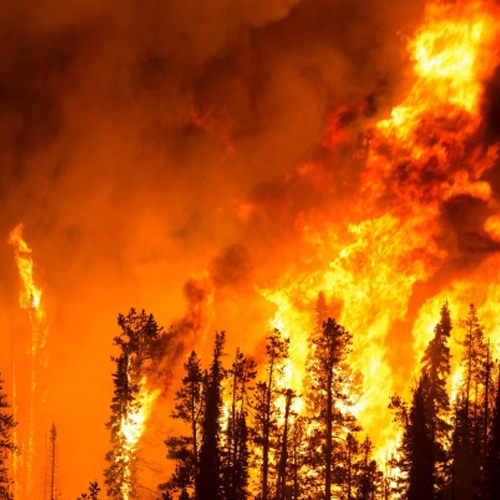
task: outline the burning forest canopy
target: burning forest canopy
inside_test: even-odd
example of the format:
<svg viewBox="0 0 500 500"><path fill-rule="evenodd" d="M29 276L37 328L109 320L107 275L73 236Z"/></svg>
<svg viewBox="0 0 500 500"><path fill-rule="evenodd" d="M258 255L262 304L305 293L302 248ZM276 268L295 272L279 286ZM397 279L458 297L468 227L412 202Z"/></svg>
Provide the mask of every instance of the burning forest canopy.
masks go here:
<svg viewBox="0 0 500 500"><path fill-rule="evenodd" d="M257 363L258 380L266 375L266 339L276 328L291 342L280 385L297 393L294 411L306 415L311 336L331 316L352 335L353 413L374 444L374 454L382 468L395 449L398 431L393 412L401 417L416 394L423 356L447 302L453 323L448 391L454 402L467 376L461 360L470 304L474 303L494 363L500 356L499 304L500 224L500 4L494 0L421 1L327 0L114 1L64 2L27 0L0 4L0 193L1 270L0 365L5 391L19 422L15 437L21 451L9 464L16 500L48 496L48 458L52 421L57 425L57 491L61 498L76 498L91 479L102 483L110 441L110 408L119 371L132 374L144 413L131 413L134 424L119 431L141 454L140 498L155 498L157 484L164 483L175 466L166 460L165 438L181 431L181 423L169 418L187 357L193 348L208 368L216 331L226 330L227 368L238 348ZM153 313L156 324L165 326L146 350L113 341L128 326L130 307Z"/></svg>

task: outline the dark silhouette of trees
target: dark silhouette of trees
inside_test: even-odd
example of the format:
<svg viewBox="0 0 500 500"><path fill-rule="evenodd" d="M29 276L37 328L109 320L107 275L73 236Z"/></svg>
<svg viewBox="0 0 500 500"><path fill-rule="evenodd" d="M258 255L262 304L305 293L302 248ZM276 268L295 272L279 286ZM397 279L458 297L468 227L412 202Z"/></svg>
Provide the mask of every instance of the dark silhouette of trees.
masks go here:
<svg viewBox="0 0 500 500"><path fill-rule="evenodd" d="M191 491L195 497L195 481L198 473L200 432L203 407L203 392L204 376L201 366L201 361L193 350L184 364L185 375L182 380L182 386L175 394L175 407L170 417L183 421L190 429L190 436L170 437L164 440L168 450L166 458L176 460L176 466L175 471L168 482L159 486L160 490L185 491Z"/></svg>
<svg viewBox="0 0 500 500"><path fill-rule="evenodd" d="M14 420L14 418L10 411L10 406L7 401L7 397L3 388L4 381L0 375L0 499L5 500L13 500L13 494L10 488L12 481L9 475L8 460L11 454L16 452L15 446L12 437L13 430L17 424Z"/></svg>
<svg viewBox="0 0 500 500"><path fill-rule="evenodd" d="M401 471L397 481L397 489L404 500L419 500L426 499L431 500L435 498L434 479L435 460L434 455L434 441L432 433L432 425L429 419L427 405L429 400L430 386L429 378L425 372L421 377L417 386L413 391L412 402L410 408L396 396L392 400L390 407L396 411L396 418L403 427L403 435L398 457L396 464Z"/></svg>
<svg viewBox="0 0 500 500"><path fill-rule="evenodd" d="M282 377L284 364L289 354L289 338L283 338L280 331L276 330L266 338L266 377L264 381L259 381L256 385L255 400L253 405L255 414L254 441L260 453L261 489L261 500L268 500L270 483L269 479L270 471L271 449L278 441L277 428L277 410L275 404L277 400L283 393L283 389L278 386L277 381Z"/></svg>
<svg viewBox="0 0 500 500"><path fill-rule="evenodd" d="M450 402L446 386L450 371L450 349L448 345L452 329L452 324L448 304L446 301L441 309L440 320L434 329L434 336L426 348L422 361L422 373L427 376L429 387L427 400L425 401L426 415L429 426L430 435L433 441L434 470L433 475L435 482L433 489L438 498L443 496L450 483L449 472L449 453L451 424L449 424Z"/></svg>
<svg viewBox="0 0 500 500"><path fill-rule="evenodd" d="M358 430L354 418L347 408L353 404L352 397L354 390L351 381L351 373L346 360L352 341L352 335L332 318L323 323L322 328L315 331L311 338L311 353L308 369L310 386L307 398L313 425L310 444L311 466L315 468L323 479L324 498L328 500L332 499L332 486L334 482L340 487L342 480L339 476L341 471L335 471L333 467L341 465L334 455L339 458L348 433Z"/></svg>
<svg viewBox="0 0 500 500"><path fill-rule="evenodd" d="M101 490L97 481L94 481L89 483L88 492L83 493L76 499L79 500L100 500L99 494Z"/></svg>
<svg viewBox="0 0 500 500"><path fill-rule="evenodd" d="M200 451L200 457L199 470L196 479L196 500L219 500L222 496L221 463L221 445L220 441L221 431L222 397L222 383L226 375L222 362L223 351L225 342L225 332L219 332L216 336L212 363L208 373L204 397L205 398L204 413L202 424L202 441Z"/></svg>
<svg viewBox="0 0 500 500"><path fill-rule="evenodd" d="M229 500L238 500L245 499L248 494L248 485L249 451L247 418L248 414L247 407L248 396L251 389L250 385L256 376L256 365L254 361L246 357L237 348L235 359L228 373L231 390L231 400L228 419L225 434L226 443L223 452L223 462L222 466L224 481L224 499Z"/></svg>
<svg viewBox="0 0 500 500"><path fill-rule="evenodd" d="M454 423L452 449L452 492L453 498L461 500L470 500L479 493L486 458L487 446L484 439L487 434L488 409L490 369L490 364L487 343L484 334L484 329L479 320L475 307L471 303L466 319L460 321L460 325L464 332L462 363L464 371L464 382L455 404L454 413Z"/></svg>

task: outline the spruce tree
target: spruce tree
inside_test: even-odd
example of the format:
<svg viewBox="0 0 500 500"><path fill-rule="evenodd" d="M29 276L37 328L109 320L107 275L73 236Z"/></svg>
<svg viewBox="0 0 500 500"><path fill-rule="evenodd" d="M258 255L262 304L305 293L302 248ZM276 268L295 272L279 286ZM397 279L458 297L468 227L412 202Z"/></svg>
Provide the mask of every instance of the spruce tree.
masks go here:
<svg viewBox="0 0 500 500"><path fill-rule="evenodd" d="M335 459L341 456L340 448L345 447L345 442L348 432L353 432L358 430L355 419L348 409L353 403L352 399L353 387L351 382L352 374L347 363L347 359L352 341L352 335L332 318L323 323L322 328L315 331L311 337L312 349L308 368L309 380L308 404L313 424L313 430L310 435L311 466L316 468L318 473L322 479L323 497L327 500L332 498L333 484L337 485L337 490L341 489L342 480L335 469L343 465Z"/></svg>
<svg viewBox="0 0 500 500"><path fill-rule="evenodd" d="M9 475L8 460L11 454L16 452L15 446L12 437L13 430L17 424L10 410L10 406L7 401L7 397L3 388L4 381L0 375L0 500L13 500L13 493L11 490L12 481Z"/></svg>
<svg viewBox="0 0 500 500"><path fill-rule="evenodd" d="M222 359L225 340L225 332L219 332L216 336L212 363L207 377L205 393L204 415L202 423L202 440L200 452L199 467L196 483L196 500L218 500L222 498L222 487L220 462L221 456L220 436L221 432L222 397L222 383L225 377L225 371L222 364Z"/></svg>
<svg viewBox="0 0 500 500"><path fill-rule="evenodd" d="M428 416L427 403L429 399L430 383L428 376L424 373L421 377L417 386L413 391L412 402L410 408L398 397L393 397L390 408L396 410L396 418L403 428L403 434L398 457L395 464L400 470L396 483L397 494L406 500L431 500L435 498L434 459L434 441L432 433L432 426Z"/></svg>
<svg viewBox="0 0 500 500"><path fill-rule="evenodd" d="M176 466L175 471L167 483L159 485L160 489L178 491L188 490L192 492L194 497L195 481L198 473L199 459L199 447L203 402L203 387L204 377L201 367L201 361L193 350L184 364L185 375L182 380L182 385L175 395L175 407L170 417L183 421L190 429L190 436L170 437L164 441L168 450L167 455L168 459L176 460Z"/></svg>
<svg viewBox="0 0 500 500"><path fill-rule="evenodd" d="M225 433L225 445L223 450L222 467L224 482L224 499L229 500L240 500L247 497L249 458L247 416L247 401L251 388L250 384L256 377L256 363L247 357L237 348L235 359L230 370L228 370L229 382L231 390L231 401Z"/></svg>
<svg viewBox="0 0 500 500"><path fill-rule="evenodd" d="M434 491L438 498L445 496L445 489L450 482L449 473L449 457L447 452L449 445L451 427L449 423L450 402L446 386L450 371L450 350L448 343L452 329L452 324L448 304L446 301L441 309L440 320L434 330L434 336L426 348L422 361L422 373L426 374L429 384L428 397L426 403L426 411L431 434L434 444L435 470L433 475L435 479Z"/></svg>
<svg viewBox="0 0 500 500"><path fill-rule="evenodd" d="M260 457L261 488L262 500L269 500L271 453L278 440L277 425L278 411L275 404L277 400L283 393L283 389L279 387L278 381L282 376L285 361L288 357L289 347L289 338L283 338L281 332L275 328L273 333L266 338L266 371L265 380L257 382L253 406L255 415L254 441L259 451Z"/></svg>

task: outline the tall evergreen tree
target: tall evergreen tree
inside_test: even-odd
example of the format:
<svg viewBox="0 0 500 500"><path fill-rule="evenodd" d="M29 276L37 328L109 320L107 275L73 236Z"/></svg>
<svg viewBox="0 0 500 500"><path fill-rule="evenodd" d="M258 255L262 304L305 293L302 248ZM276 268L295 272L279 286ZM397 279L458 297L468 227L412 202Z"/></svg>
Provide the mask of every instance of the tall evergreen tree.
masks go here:
<svg viewBox="0 0 500 500"><path fill-rule="evenodd" d="M289 354L289 338L283 338L281 332L277 329L266 338L266 379L257 383L256 388L254 406L255 417L254 440L261 457L260 465L261 479L261 500L268 500L270 485L270 467L272 446L277 444L277 422L278 412L275 404L277 400L283 393L283 389L279 387L278 380L282 377L284 364Z"/></svg>
<svg viewBox="0 0 500 500"><path fill-rule="evenodd" d="M247 497L249 457L247 420L247 403L250 386L256 375L256 365L254 361L246 357L238 348L231 368L228 372L231 391L231 400L225 435L225 443L223 454L224 498L228 500L240 500Z"/></svg>
<svg viewBox="0 0 500 500"><path fill-rule="evenodd" d="M176 460L176 470L168 482L159 486L160 489L170 489L176 491L189 490L194 493L195 485L195 480L198 473L201 423L203 407L203 389L204 375L201 368L201 361L193 350L184 364L185 375L182 380L182 386L175 394L175 410L170 414L172 418L181 420L190 428L190 436L170 437L165 441L168 451L166 458Z"/></svg>
<svg viewBox="0 0 500 500"><path fill-rule="evenodd" d="M318 473L323 479L324 498L328 500L332 499L332 486L334 482L340 484L340 480L335 478L334 465L339 465L334 456L335 450L340 448L345 441L348 432L357 430L355 419L348 409L353 403L352 399L353 389L351 381L353 375L347 364L347 359L352 341L352 335L332 318L323 323L322 328L315 331L311 337L312 349L308 370L310 386L308 396L308 403L310 412L313 417L314 431L311 435L311 456Z"/></svg>
<svg viewBox="0 0 500 500"><path fill-rule="evenodd" d="M448 343L452 329L452 324L448 304L446 301L441 309L440 320L434 330L434 336L426 348L422 361L422 371L427 377L429 385L428 397L425 403L428 423L431 437L433 441L435 464L436 469L433 474L436 483L433 489L438 498L446 495L445 491L450 482L449 473L449 457L447 451L450 445L450 435L451 427L449 423L450 402L446 386L450 371L450 350Z"/></svg>
<svg viewBox="0 0 500 500"><path fill-rule="evenodd" d="M479 493L480 484L483 479L483 472L486 459L485 438L487 431L484 427L488 419L488 399L490 371L488 355L488 348L484 333L484 329L479 320L475 307L471 304L466 318L460 321L460 325L464 332L462 359L462 365L464 372L464 378L463 385L455 403L455 408L452 453L453 461L452 468L453 486L452 490L454 498L461 500L470 500Z"/></svg>
<svg viewBox="0 0 500 500"><path fill-rule="evenodd" d="M196 500L219 500L222 496L222 487L220 463L221 448L220 443L222 403L222 383L225 377L225 371L222 364L222 359L225 340L225 332L219 332L216 336L212 362L207 379L205 393L204 415L202 423L202 440L200 452L199 470L196 480Z"/></svg>
<svg viewBox="0 0 500 500"><path fill-rule="evenodd" d="M396 465L400 468L400 473L397 479L397 487L398 493L404 500L431 500L435 498L434 459L434 441L432 433L432 426L429 420L427 406L430 390L430 382L428 376L424 373L413 393L412 403L409 409L397 396L393 398L390 407L396 411L397 419L403 427L403 436Z"/></svg>
<svg viewBox="0 0 500 500"><path fill-rule="evenodd" d="M16 452L15 446L12 437L13 430L17 424L14 420L14 418L10 411L10 406L7 401L7 397L3 388L4 381L0 375L0 500L13 500L13 494L10 487L12 485L12 481L9 475L8 460L11 454Z"/></svg>

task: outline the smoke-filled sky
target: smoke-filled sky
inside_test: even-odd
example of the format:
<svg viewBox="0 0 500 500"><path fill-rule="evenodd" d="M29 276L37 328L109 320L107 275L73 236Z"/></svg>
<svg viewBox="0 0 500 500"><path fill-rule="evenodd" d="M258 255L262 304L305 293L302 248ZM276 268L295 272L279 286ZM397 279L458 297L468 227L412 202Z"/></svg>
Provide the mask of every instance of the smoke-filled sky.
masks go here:
<svg viewBox="0 0 500 500"><path fill-rule="evenodd" d="M107 422L112 391L112 339L119 332L115 317L133 307L152 312L160 324L176 328L186 350L195 347L207 357L214 330L227 329L230 354L237 344L256 354L275 308L257 291L272 285L304 259L303 220L335 220L351 210L349 199L360 181L361 164L353 153L358 133L389 114L392 105L400 101L411 82L406 42L423 15L422 0L227 0L197 1L124 0L86 1L30 0L0 2L0 204L1 334L0 367L9 393L12 376L11 337L21 382L28 371L23 346L29 333L27 316L18 307L19 281L12 248L6 242L9 233L20 221L26 224L24 235L33 252L36 282L42 287L48 326L47 369L40 386L45 388L45 421L37 423L47 431L53 419L59 431L59 486L64 498L75 498L91 480L100 479L108 446ZM483 224L482 206L471 211L458 199L443 212L443 223L453 226L458 209L477 215L459 219L473 226ZM339 127L352 136L352 148L333 152L332 137ZM496 86L491 86L493 109L498 109ZM164 454L158 432L157 455ZM491 134L499 131L492 117Z"/></svg>

